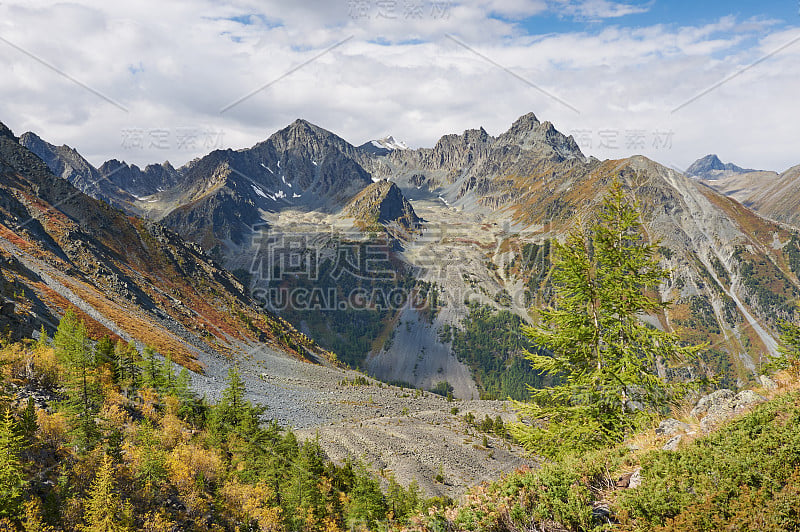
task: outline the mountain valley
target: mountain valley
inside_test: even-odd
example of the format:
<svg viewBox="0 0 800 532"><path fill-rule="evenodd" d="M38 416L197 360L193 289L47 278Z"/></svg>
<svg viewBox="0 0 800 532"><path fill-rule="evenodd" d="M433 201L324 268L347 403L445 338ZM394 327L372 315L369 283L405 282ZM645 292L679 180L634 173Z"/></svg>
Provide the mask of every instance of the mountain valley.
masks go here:
<svg viewBox="0 0 800 532"><path fill-rule="evenodd" d="M552 243L592 220L593 211L612 180L620 180L640 204L649 240L659 242L662 262L671 272L659 295L674 305L664 314L643 317L654 327L677 332L687 341L710 343L701 362L682 371L716 378L730 388L752 383L766 357L777 352L777 320L793 318L800 287L800 238L794 226L770 222L729 197L644 157L603 161L584 155L574 141L529 112L496 138L481 128L443 137L431 149L409 149L394 142L358 147L319 127L300 119L249 149L215 151L178 168L166 163L140 168L113 160L95 168L70 147L54 147L30 132L17 139L6 128L2 141L3 187L8 199L1 206L4 294L26 294L11 318L24 335L56 323L66 309L74 307L96 333L152 346L194 371L193 383L203 395L217 397L229 366L236 365L248 385L248 398L269 407L267 415L310 436L317 434L331 457L366 456L376 469L390 469L404 482L418 477L429 494L459 495L470 484L525 463L518 446L499 440L490 455L452 410L513 419L508 403L494 399L525 398L525 386L541 383L523 359L523 327L552 296L549 274ZM447 483L434 482L436 457L445 457ZM359 386L341 385L364 377L350 366L381 380ZM414 451L424 441L435 442L427 454ZM744 171L714 182L750 175Z"/></svg>

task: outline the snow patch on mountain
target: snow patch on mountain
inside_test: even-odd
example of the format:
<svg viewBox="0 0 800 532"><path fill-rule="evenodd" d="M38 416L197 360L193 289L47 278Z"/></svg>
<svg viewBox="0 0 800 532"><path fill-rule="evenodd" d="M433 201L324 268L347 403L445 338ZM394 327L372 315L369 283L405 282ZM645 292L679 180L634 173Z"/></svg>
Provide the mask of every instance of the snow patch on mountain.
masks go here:
<svg viewBox="0 0 800 532"><path fill-rule="evenodd" d="M396 140L393 136L389 135L380 139L371 141L371 144L377 148L387 149L391 151L398 150L408 150L409 148L405 142Z"/></svg>

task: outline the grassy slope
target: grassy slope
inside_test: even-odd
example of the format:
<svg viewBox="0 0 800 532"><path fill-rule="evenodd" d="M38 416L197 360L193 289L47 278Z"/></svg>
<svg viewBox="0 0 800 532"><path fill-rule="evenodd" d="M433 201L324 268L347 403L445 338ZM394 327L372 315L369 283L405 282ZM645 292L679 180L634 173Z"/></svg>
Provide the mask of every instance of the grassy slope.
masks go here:
<svg viewBox="0 0 800 532"><path fill-rule="evenodd" d="M633 451L623 446L543 464L539 470L518 471L497 482L475 488L460 505L432 512L417 519L415 530L435 530L439 529L508 531L525 530L560 531L616 530L627 531L672 530L697 531L735 530L800 530L800 391L785 392L708 435L697 438L674 451L660 450L665 440L646 434L639 435L633 442L642 450ZM632 489L616 488L617 479L641 468L642 485Z"/></svg>

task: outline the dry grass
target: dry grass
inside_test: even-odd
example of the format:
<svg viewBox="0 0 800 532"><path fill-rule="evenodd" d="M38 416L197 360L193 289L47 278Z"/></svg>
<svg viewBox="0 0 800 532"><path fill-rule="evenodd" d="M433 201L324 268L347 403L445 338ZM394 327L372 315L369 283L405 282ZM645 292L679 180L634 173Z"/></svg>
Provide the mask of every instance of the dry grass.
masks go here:
<svg viewBox="0 0 800 532"><path fill-rule="evenodd" d="M136 309L126 309L101 295L94 288L80 282L66 278L61 280L64 284L101 314L106 317L134 339L140 342L151 346L159 352L164 354L169 353L175 362L195 372L202 372L202 367L195 358L194 353L184 342L147 319L136 315ZM85 320L88 328L89 322Z"/></svg>

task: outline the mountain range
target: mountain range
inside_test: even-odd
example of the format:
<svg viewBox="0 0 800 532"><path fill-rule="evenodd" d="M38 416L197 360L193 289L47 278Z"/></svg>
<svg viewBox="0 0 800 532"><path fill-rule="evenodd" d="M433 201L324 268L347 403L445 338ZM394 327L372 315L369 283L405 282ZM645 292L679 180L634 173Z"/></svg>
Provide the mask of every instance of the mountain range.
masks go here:
<svg viewBox="0 0 800 532"><path fill-rule="evenodd" d="M0 288L6 301L2 324L17 337L29 337L42 326L51 333L66 310L74 310L96 338L105 335L142 345L148 344L194 371L202 373L209 357L227 357L249 345L262 344L299 359L333 359L330 355L278 317L263 311L249 297L242 283L208 257L196 244L188 243L164 226L129 215L78 190L71 181L99 195L105 188L90 180L103 173L93 168L71 148L51 146L28 134L19 139L3 125L0 132ZM60 173L57 177L45 161L28 150L25 145L45 151L47 161Z"/></svg>
<svg viewBox="0 0 800 532"><path fill-rule="evenodd" d="M488 376L456 349L451 331L463 330L476 303L530 322L529 308L549 301L548 244L589 219L610 182L620 179L641 207L648 238L658 241L671 278L661 287L661 296L674 304L664 315L646 317L654 326L678 331L687 339L711 342L705 361L695 369L741 383L752 377L765 357L776 351L776 321L793 316L800 289L800 241L795 228L766 219L791 223L797 209L775 197L760 202L727 197L712 188L728 179L755 174L710 156L692 166L695 180L641 156L603 161L583 154L574 139L528 112L495 138L482 128L444 136L431 148L408 149L392 139L356 146L322 128L300 119L248 149L216 150L177 169L166 163L139 168L113 160L95 169L72 148L53 146L28 133L19 142L41 157L49 169L89 195L163 227L200 248L244 283L244 292L351 365L386 381L400 381L428 389L445 380L457 397L474 397L489 392ZM372 298L356 313L345 296L357 289L373 295L403 290L409 301L425 300L426 304L384 305ZM316 289L328 289L334 300L310 306L282 305L282 294ZM288 274L273 243L287 235L296 236L290 255L315 271L312 280L308 268ZM789 172L770 189L786 191L797 176ZM361 260L371 249L380 256L372 262ZM758 206L760 216L745 206ZM348 277L337 268L349 266Z"/></svg>

